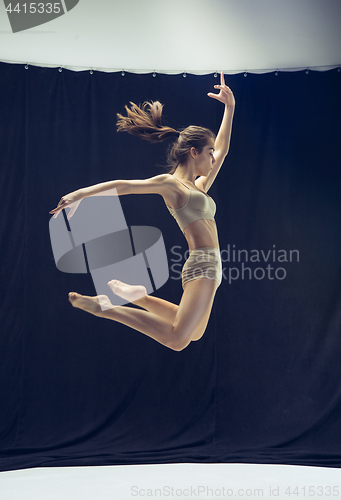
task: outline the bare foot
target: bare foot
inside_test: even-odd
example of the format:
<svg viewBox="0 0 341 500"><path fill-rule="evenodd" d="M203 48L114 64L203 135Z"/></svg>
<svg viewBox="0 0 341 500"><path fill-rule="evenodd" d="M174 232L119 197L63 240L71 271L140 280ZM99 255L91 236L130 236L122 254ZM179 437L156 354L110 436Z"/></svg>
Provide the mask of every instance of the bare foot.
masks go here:
<svg viewBox="0 0 341 500"><path fill-rule="evenodd" d="M115 294L132 303L137 301L147 296L147 292L145 287L141 285L129 285L118 280L112 280L107 283L111 289Z"/></svg>
<svg viewBox="0 0 341 500"><path fill-rule="evenodd" d="M110 309L114 307L111 303L109 299L106 295L101 295L93 297L85 296L79 294L75 292L69 292L69 300L73 307L79 308L85 311L97 316L101 316L103 310Z"/></svg>

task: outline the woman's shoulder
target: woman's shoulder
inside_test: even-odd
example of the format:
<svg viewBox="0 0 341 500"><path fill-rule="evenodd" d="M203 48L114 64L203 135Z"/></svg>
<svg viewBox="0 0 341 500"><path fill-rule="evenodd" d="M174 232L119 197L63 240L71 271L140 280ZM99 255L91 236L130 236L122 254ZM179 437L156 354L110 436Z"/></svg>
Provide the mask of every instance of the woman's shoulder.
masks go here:
<svg viewBox="0 0 341 500"><path fill-rule="evenodd" d="M161 182L159 183L165 182L170 183L174 182L174 179L172 175L170 174L164 173L166 174L160 174L151 178L152 179L156 182Z"/></svg>
<svg viewBox="0 0 341 500"><path fill-rule="evenodd" d="M148 179L151 183L156 184L163 187L163 188L168 190L173 188L177 190L178 190L178 184L176 180L173 176L172 174L166 174L161 174Z"/></svg>
<svg viewBox="0 0 341 500"><path fill-rule="evenodd" d="M172 174L162 174L154 177L155 181L159 186L159 192L163 197L165 202L168 207L176 209L178 207L184 205L188 198L188 189L181 185L177 180Z"/></svg>

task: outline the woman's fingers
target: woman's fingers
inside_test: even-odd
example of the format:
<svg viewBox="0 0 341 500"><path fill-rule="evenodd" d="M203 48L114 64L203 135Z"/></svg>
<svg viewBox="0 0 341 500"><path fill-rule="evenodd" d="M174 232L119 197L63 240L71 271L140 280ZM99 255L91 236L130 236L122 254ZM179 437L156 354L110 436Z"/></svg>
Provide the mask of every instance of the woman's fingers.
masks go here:
<svg viewBox="0 0 341 500"><path fill-rule="evenodd" d="M59 211L66 207L69 203L69 201L68 200L64 200L62 199L59 203L56 208L50 211L49 213L53 213L58 210Z"/></svg>
<svg viewBox="0 0 341 500"><path fill-rule="evenodd" d="M59 214L61 210L55 211L58 209L56 209L53 211L49 213L54 213L53 218L56 218Z"/></svg>
<svg viewBox="0 0 341 500"><path fill-rule="evenodd" d="M65 206L60 206L59 208L59 206L53 210L48 213L53 214L53 218L56 218L59 214L64 208L68 208Z"/></svg>
<svg viewBox="0 0 341 500"><path fill-rule="evenodd" d="M225 96L226 96L233 93L232 92L229 88L225 86L223 87L219 85L215 85L215 88L220 90L219 94L208 93L207 95L210 97L217 98L215 99L221 100L222 98L225 99L224 95Z"/></svg>
<svg viewBox="0 0 341 500"><path fill-rule="evenodd" d="M225 85L224 74L225 73L221 72L221 85L224 86Z"/></svg>
<svg viewBox="0 0 341 500"><path fill-rule="evenodd" d="M219 95L218 94L208 93L207 95L210 97L214 98L219 100L218 97L219 99Z"/></svg>
<svg viewBox="0 0 341 500"><path fill-rule="evenodd" d="M66 203L62 203L64 204L58 204L58 206L54 209L49 212L50 214L54 214L54 219L58 215L60 211L64 209L66 205Z"/></svg>
<svg viewBox="0 0 341 500"><path fill-rule="evenodd" d="M232 91L228 86L224 85L215 85L214 88L216 88L227 91L232 92Z"/></svg>
<svg viewBox="0 0 341 500"><path fill-rule="evenodd" d="M64 205L64 203L59 203L56 208L51 211L50 213L52 213L57 210L61 209Z"/></svg>
<svg viewBox="0 0 341 500"><path fill-rule="evenodd" d="M57 207L48 213L53 214L53 217L56 218L60 212L64 209L68 209L67 218L68 219L69 219L73 216L79 205L81 200L75 200L75 201L71 198L75 198L75 196L69 195L62 197Z"/></svg>

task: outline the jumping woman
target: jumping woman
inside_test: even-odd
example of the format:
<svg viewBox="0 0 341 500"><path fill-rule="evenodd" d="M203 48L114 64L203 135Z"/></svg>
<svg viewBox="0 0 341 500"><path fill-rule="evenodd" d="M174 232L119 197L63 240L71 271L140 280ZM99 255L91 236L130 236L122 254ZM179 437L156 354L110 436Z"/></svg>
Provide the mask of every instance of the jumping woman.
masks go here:
<svg viewBox="0 0 341 500"><path fill-rule="evenodd" d="M109 281L108 285L115 294L140 307L141 309L112 305L107 296L89 297L73 292L69 293L69 300L73 306L98 316L122 323L150 337L172 350L179 351L187 347L191 341L199 340L204 334L210 315L216 290L222 279L222 271L217 230L214 218L216 207L212 198L206 195L216 177L229 149L231 130L235 104L233 93L225 84L224 76L222 72L220 85L215 85L215 89L220 90L218 94L209 93L208 96L222 102L226 107L217 137L208 129L195 126L190 126L181 131L161 125L162 105L158 102L144 103L141 107L131 103L130 108L126 106L127 116L118 115L117 129L140 137L151 142L160 142L169 137L177 136L168 156L168 162L173 166L169 173L142 180L118 180L106 182L78 190L62 197L57 207L50 212L56 217L61 210L70 207L68 218L72 216L83 197L106 195L113 189L118 196L130 194L160 194L169 210L176 220L188 243L190 253L182 271L183 294L179 305L148 295L144 286L132 286L116 280ZM105 305L106 311L102 310L100 303Z"/></svg>

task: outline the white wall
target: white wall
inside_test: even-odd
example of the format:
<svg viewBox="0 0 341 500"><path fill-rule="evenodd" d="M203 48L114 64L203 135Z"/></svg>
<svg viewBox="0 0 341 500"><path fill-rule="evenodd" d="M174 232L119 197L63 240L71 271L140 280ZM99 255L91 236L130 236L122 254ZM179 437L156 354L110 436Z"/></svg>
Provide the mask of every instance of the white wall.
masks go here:
<svg viewBox="0 0 341 500"><path fill-rule="evenodd" d="M230 72L261 70L331 67L341 66L341 0L81 0L71 11L59 18L32 29L13 34L5 9L4 2L0 2L0 61L25 62L36 64L69 67L76 69L90 68L108 70L175 72L207 73L222 70Z"/></svg>

